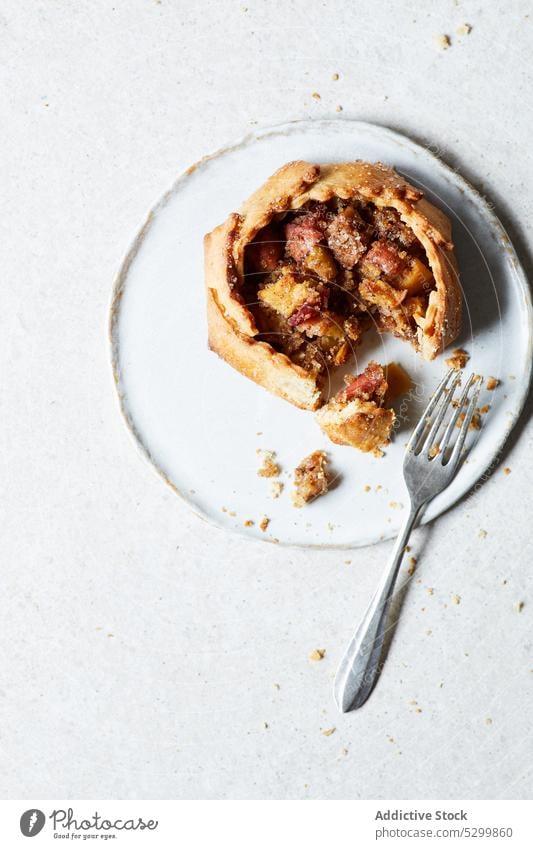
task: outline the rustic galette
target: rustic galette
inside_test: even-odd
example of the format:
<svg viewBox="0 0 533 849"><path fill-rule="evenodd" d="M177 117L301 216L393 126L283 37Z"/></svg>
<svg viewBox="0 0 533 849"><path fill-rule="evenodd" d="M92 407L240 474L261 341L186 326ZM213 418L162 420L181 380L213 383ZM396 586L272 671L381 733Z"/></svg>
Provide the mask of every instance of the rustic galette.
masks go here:
<svg viewBox="0 0 533 849"><path fill-rule="evenodd" d="M359 161L341 164L315 165L298 160L282 167L222 224L205 237L205 263L210 347L245 376L299 407L313 410L323 406L327 373L348 363L367 328L374 326L380 332L389 331L413 345L425 359L431 360L459 335L461 316L461 296L448 217L422 197L422 193L387 166Z"/></svg>

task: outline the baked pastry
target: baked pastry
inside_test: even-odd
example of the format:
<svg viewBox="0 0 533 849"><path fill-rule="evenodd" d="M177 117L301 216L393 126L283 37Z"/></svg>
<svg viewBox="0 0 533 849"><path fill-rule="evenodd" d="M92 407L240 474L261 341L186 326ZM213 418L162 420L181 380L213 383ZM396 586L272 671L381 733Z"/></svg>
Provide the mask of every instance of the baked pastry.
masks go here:
<svg viewBox="0 0 533 849"><path fill-rule="evenodd" d="M372 361L361 374L344 378L346 383L346 387L316 413L316 419L320 427L329 437L336 444L353 446L364 452L372 452L381 456L381 448L389 443L395 419L394 409L386 407L386 398L388 386L383 367Z"/></svg>
<svg viewBox="0 0 533 849"><path fill-rule="evenodd" d="M322 392L328 370L346 364L366 328L373 324L381 331L389 331L411 343L429 361L457 337L460 329L461 297L448 217L422 197L422 193L385 165L358 161L341 164L316 165L297 160L282 167L222 224L205 237L205 269L210 347L239 371L272 392L305 409L316 409L323 404Z"/></svg>

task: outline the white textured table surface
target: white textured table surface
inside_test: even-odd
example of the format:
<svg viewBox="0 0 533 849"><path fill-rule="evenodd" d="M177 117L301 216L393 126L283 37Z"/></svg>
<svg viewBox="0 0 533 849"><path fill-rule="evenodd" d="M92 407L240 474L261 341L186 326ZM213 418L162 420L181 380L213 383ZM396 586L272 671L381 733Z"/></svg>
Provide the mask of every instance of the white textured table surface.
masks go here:
<svg viewBox="0 0 533 849"><path fill-rule="evenodd" d="M195 518L137 455L118 414L108 363L107 312L113 276L146 211L187 164L255 126L304 117L345 115L387 124L428 143L491 198L513 237L527 270L532 219L531 72L533 25L526 2L422 3L195 2L136 0L74 4L5 0L0 18L3 121L1 215L1 510L0 721L2 744L0 795L6 798L529 798L533 790L530 706L533 689L530 470L533 432L529 404L508 451L482 488L415 538L413 552L419 557L418 579L411 582L384 673L371 700L356 714L340 717L331 700L332 676L341 651L372 593L390 545L348 553L289 551L228 536ZM328 650L323 662L310 663L307 656L316 647ZM439 50L435 36L450 34L451 48ZM473 25L470 35L455 34L464 22Z"/></svg>

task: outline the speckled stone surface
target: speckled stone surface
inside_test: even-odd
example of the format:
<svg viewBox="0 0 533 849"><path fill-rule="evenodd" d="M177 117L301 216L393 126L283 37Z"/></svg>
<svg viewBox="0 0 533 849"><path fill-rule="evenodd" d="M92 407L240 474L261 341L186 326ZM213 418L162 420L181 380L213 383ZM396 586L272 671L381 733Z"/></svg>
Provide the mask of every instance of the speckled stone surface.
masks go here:
<svg viewBox="0 0 533 849"><path fill-rule="evenodd" d="M306 117L343 115L386 124L428 144L489 196L512 235L527 271L532 270L528 244L532 225L531 58L533 20L525 2L401 4L180 2L145 0L78 4L4 2L0 16L3 122L2 145L0 335L2 374L0 399L2 614L0 618L0 793L3 798L531 798L533 786L529 708L533 692L530 466L533 434L529 403L506 453L483 486L437 522L415 534L412 553L419 558L385 668L372 699L356 715L338 716L330 692L336 663L376 584L390 544L349 552L288 551L231 537L195 518L138 456L120 419L108 364L107 313L113 277L147 210L185 166L255 126ZM327 649L323 661L311 662L307 656L316 648ZM448 50L438 47L441 33L451 36ZM455 32L465 22L473 27L467 36Z"/></svg>

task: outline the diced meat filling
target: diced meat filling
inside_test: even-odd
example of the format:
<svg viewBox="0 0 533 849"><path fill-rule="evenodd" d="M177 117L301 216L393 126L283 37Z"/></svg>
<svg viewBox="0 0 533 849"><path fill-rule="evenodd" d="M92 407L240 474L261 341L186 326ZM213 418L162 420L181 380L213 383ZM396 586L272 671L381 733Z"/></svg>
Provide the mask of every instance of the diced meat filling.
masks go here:
<svg viewBox="0 0 533 849"><path fill-rule="evenodd" d="M296 507L301 507L326 493L328 489L327 456L324 451L318 450L303 459L294 471L294 481L295 489L293 493L293 502Z"/></svg>

